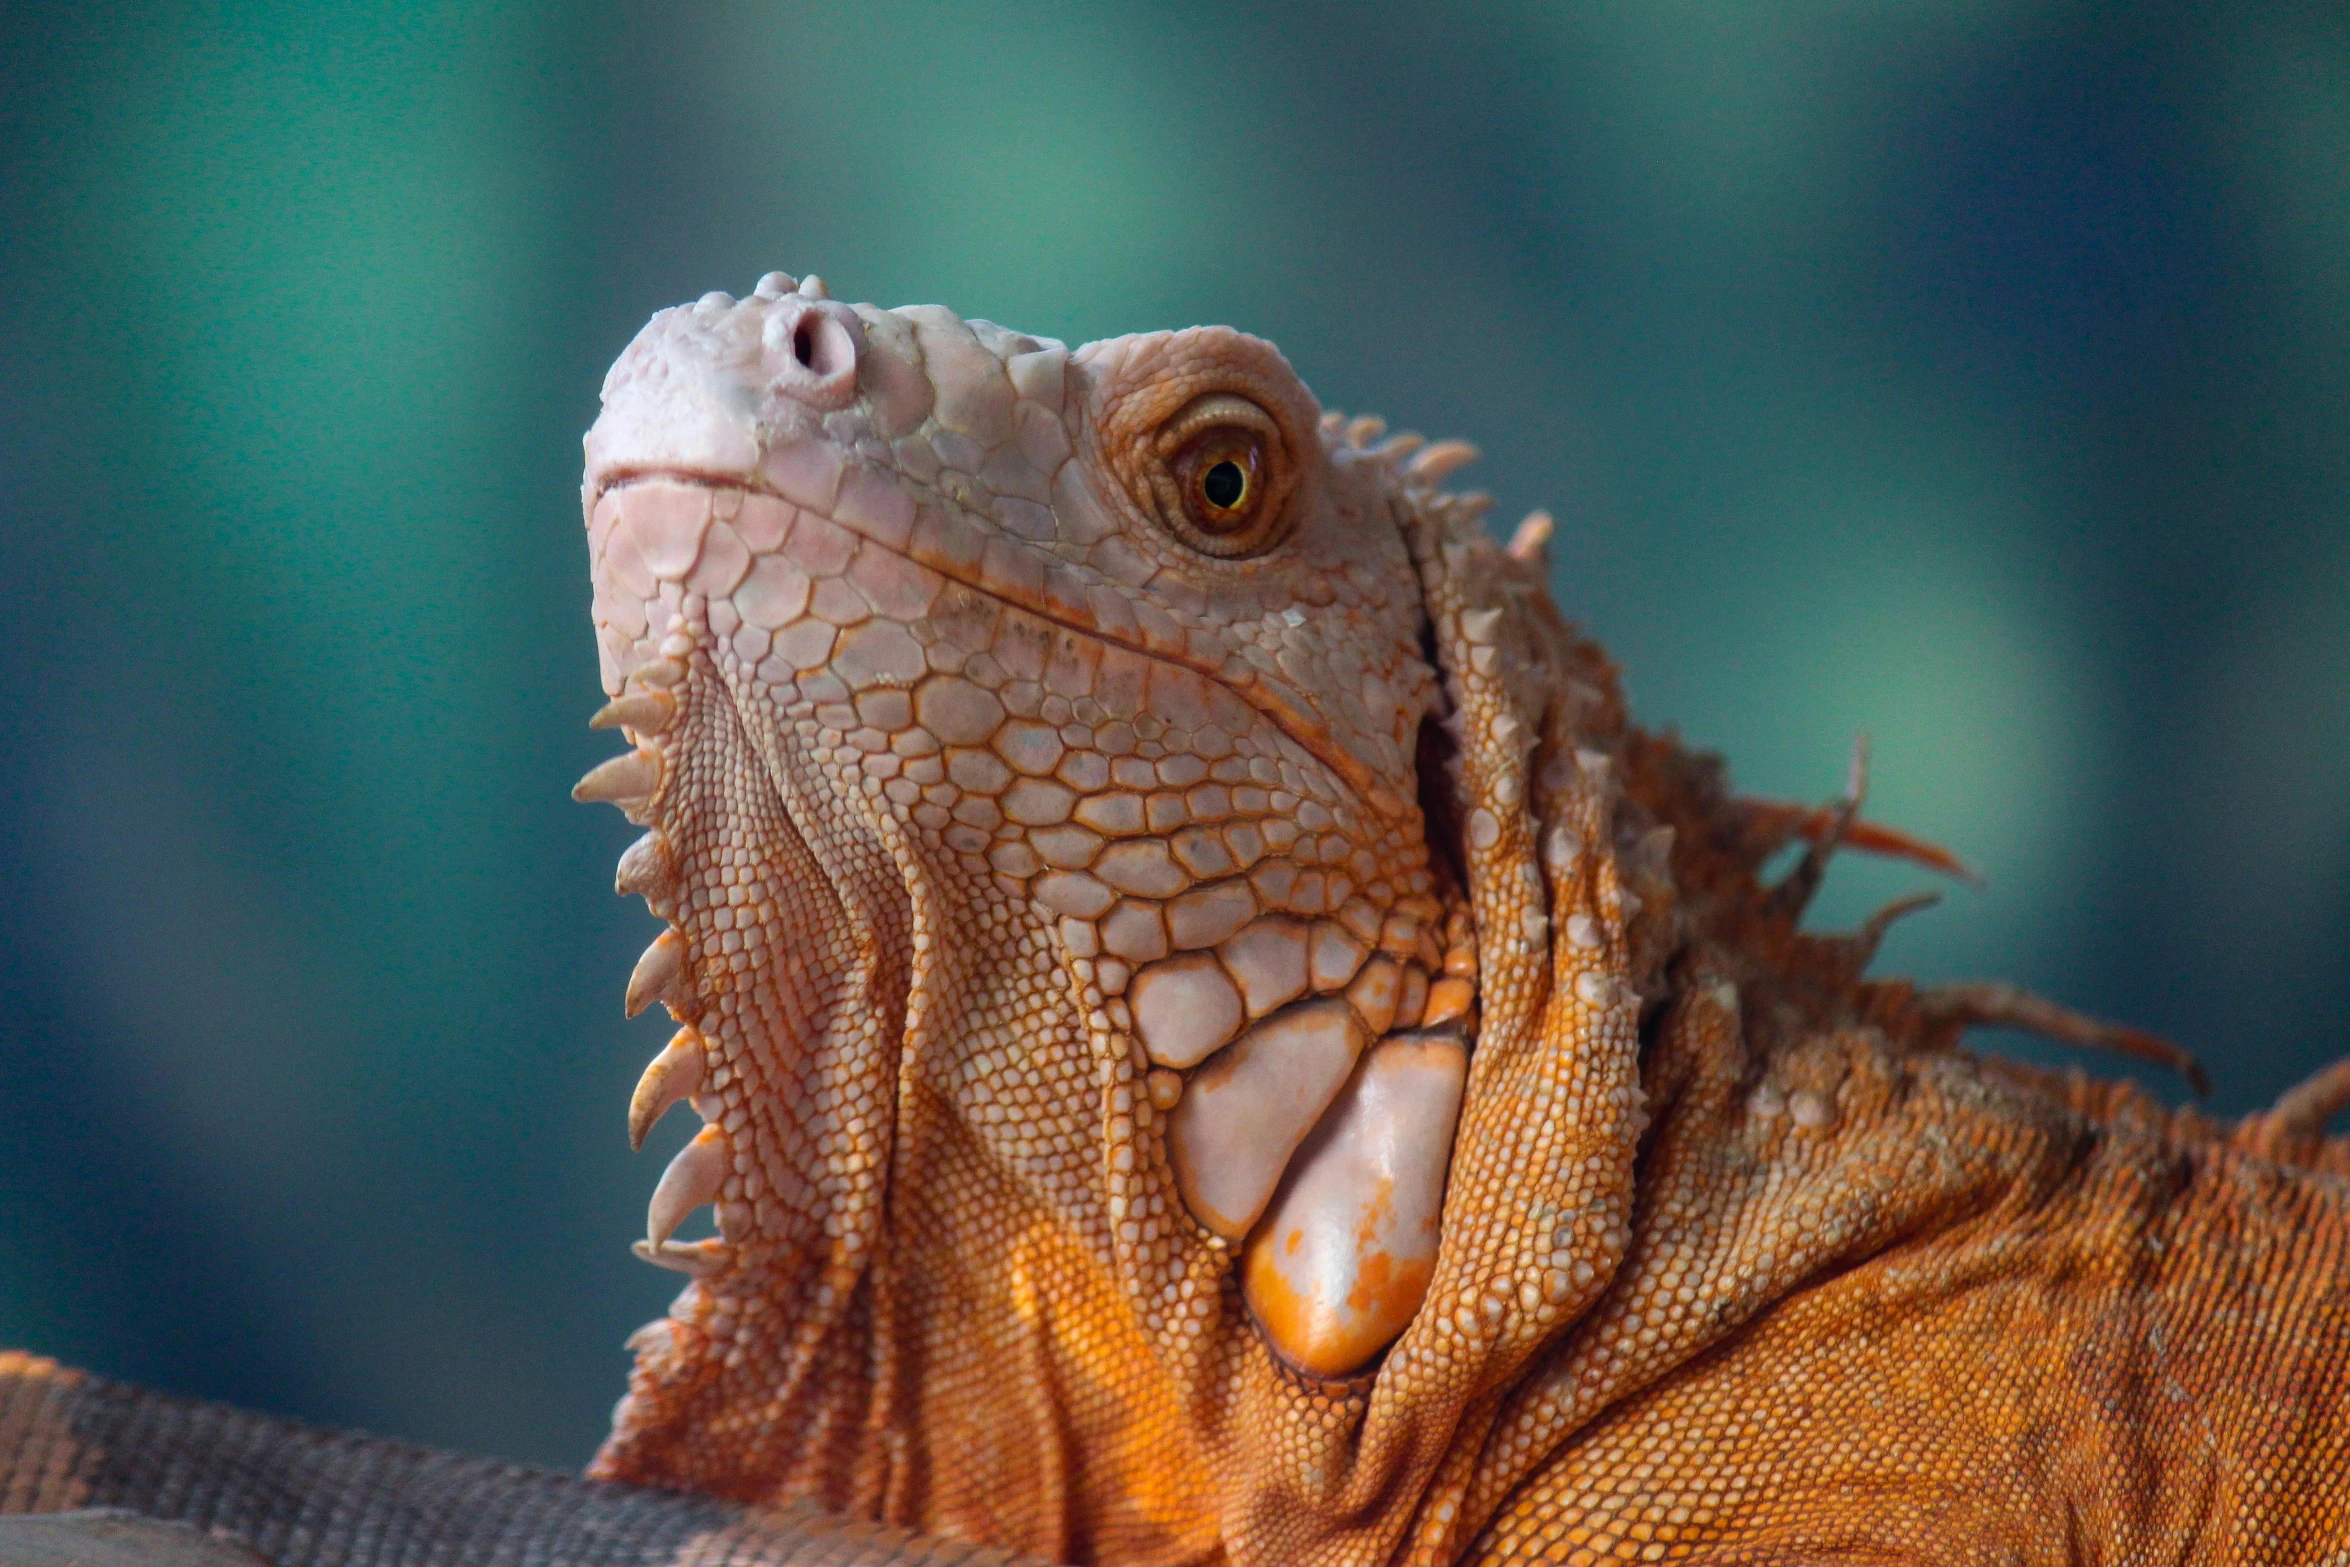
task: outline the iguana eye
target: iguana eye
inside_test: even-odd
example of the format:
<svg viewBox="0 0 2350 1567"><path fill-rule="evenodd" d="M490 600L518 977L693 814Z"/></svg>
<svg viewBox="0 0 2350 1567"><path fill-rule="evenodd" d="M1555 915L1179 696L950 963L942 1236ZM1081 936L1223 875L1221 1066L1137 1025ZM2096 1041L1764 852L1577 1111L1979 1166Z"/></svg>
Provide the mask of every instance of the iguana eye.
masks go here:
<svg viewBox="0 0 2350 1567"><path fill-rule="evenodd" d="M1239 514L1249 498L1249 490L1258 453L1251 447L1235 456L1223 457L1203 473L1198 488L1212 513Z"/></svg>
<svg viewBox="0 0 2350 1567"><path fill-rule="evenodd" d="M1171 466L1185 497L1188 519L1202 531L1218 537L1231 537L1248 529L1262 494L1263 445L1254 433L1219 427L1193 439L1177 456Z"/></svg>
<svg viewBox="0 0 2350 1567"><path fill-rule="evenodd" d="M1152 485L1169 528L1189 546L1211 555L1228 558L1260 553L1278 543L1284 532L1284 502L1288 488L1288 460L1280 428L1269 413L1246 398L1220 392L1197 398L1169 419L1158 434L1159 470L1152 475Z"/></svg>

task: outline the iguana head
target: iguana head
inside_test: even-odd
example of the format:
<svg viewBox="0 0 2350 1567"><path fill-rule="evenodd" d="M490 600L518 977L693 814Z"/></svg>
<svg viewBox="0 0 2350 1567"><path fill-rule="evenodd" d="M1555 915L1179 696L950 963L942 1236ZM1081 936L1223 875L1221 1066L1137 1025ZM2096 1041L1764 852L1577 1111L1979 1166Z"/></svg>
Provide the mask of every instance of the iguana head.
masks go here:
<svg viewBox="0 0 2350 1567"><path fill-rule="evenodd" d="M1219 326L1066 347L926 306L884 312L773 273L746 299L717 294L656 316L611 370L583 489L607 709L636 745L580 785L649 828L618 873L668 924L628 983L630 1010L663 1001L682 1025L631 1105L633 1135L682 1100L707 1123L658 1182L643 1255L695 1277L668 1320L647 1331L604 1472L753 1496L804 1494L1070 1552L1116 1537L1197 1546L1311 1490L1393 1487L1396 1455L1360 1474L1375 1396L1404 1398L1389 1421L1434 1426L1536 1338L1502 1319L1553 1320L1589 1283L1566 1267L1557 1213L1500 1215L1438 1245L1470 1061L1545 1026L1551 896L1533 850L1547 822L1555 875L1582 878L1591 1016L1628 1031L1620 908L1570 822L1603 766L1567 743L1575 715L1529 695L1559 647L1532 572L1481 539L1471 504L1436 487L1464 452L1329 419L1271 344ZM1112 1523L1018 1491L1037 1465L1088 1474ZM1479 1345L1413 1400L1409 1350L1459 1332ZM717 1235L680 1240L680 1221L707 1202Z"/></svg>

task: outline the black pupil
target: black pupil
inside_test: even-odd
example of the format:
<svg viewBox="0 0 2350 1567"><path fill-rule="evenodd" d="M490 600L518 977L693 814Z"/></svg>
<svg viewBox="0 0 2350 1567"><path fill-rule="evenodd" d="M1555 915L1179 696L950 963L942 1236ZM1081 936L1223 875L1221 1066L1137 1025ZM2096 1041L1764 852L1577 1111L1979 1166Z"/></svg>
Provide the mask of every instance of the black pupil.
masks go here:
<svg viewBox="0 0 2350 1567"><path fill-rule="evenodd" d="M1210 467L1202 479L1202 493L1209 502L1220 509L1230 509L1240 500L1246 489L1246 475L1237 464L1229 460L1223 460Z"/></svg>

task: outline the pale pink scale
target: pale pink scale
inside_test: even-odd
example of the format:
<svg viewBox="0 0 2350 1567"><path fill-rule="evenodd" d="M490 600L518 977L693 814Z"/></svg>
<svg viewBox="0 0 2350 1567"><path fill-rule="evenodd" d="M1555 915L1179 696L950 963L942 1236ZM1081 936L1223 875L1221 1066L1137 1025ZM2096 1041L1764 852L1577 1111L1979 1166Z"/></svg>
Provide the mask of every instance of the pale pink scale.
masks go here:
<svg viewBox="0 0 2350 1567"><path fill-rule="evenodd" d="M714 520L704 540L700 554L687 581L688 588L712 599L721 599L732 592L743 579L752 561L752 552L731 526Z"/></svg>
<svg viewBox="0 0 2350 1567"><path fill-rule="evenodd" d="M1197 955L1169 959L1144 970L1133 980L1129 994L1136 1025L1147 1055L1156 1065L1178 1069L1192 1067L1233 1038L1244 1021L1240 997L1230 981L1209 957Z"/></svg>
<svg viewBox="0 0 2350 1567"><path fill-rule="evenodd" d="M1239 986L1251 1017L1260 1017L1303 994L1308 986L1307 928L1295 920L1275 917L1256 921L1219 946L1218 955Z"/></svg>
<svg viewBox="0 0 2350 1567"><path fill-rule="evenodd" d="M632 535L645 566L656 578L681 579L692 569L710 521L710 493L704 488L651 480L634 485L622 492L622 508L628 532Z"/></svg>
<svg viewBox="0 0 2350 1567"><path fill-rule="evenodd" d="M1009 358L1005 366L1008 377L1025 404L1021 417L1033 414L1049 414L1056 424L1064 401L1065 373L1069 351L1056 345Z"/></svg>
<svg viewBox="0 0 2350 1567"><path fill-rule="evenodd" d="M1091 793L1078 803L1075 812L1077 820L1106 834L1115 835L1139 833L1144 829L1144 810L1142 798L1129 792Z"/></svg>
<svg viewBox="0 0 2350 1567"><path fill-rule="evenodd" d="M1107 849L1093 867L1101 879L1123 892L1141 896L1167 898L1187 888L1192 878L1173 860L1164 841L1148 838L1122 842Z"/></svg>
<svg viewBox="0 0 2350 1567"><path fill-rule="evenodd" d="M1174 899L1167 909L1168 926L1175 946L1189 950L1214 946L1237 932L1259 913L1257 900L1246 881L1232 880L1197 888Z"/></svg>
<svg viewBox="0 0 2350 1567"><path fill-rule="evenodd" d="M921 725L940 740L951 745L984 745L1007 717L1001 702L991 693L963 678L933 677L923 682L916 694L916 713Z"/></svg>
<svg viewBox="0 0 2350 1567"><path fill-rule="evenodd" d="M1022 772L1040 777L1052 774L1065 753L1064 743L1051 725L1033 721L1006 723L992 742L1006 760Z"/></svg>
<svg viewBox="0 0 2350 1567"><path fill-rule="evenodd" d="M1081 869L1090 865L1103 849L1104 840L1099 834L1079 826L1063 824L1034 830L1029 835L1029 841L1046 863L1060 869Z"/></svg>
<svg viewBox="0 0 2350 1567"><path fill-rule="evenodd" d="M858 467L845 472L831 515L843 524L892 549L903 549L910 539L917 507L910 493L894 478L871 468Z"/></svg>
<svg viewBox="0 0 2350 1567"><path fill-rule="evenodd" d="M980 564L981 582L993 593L1022 605L1035 605L1042 597L1044 563L1033 550L1007 538L989 538L984 548Z"/></svg>
<svg viewBox="0 0 2350 1567"><path fill-rule="evenodd" d="M1144 644L1152 652L1170 656L1181 656L1186 647L1185 628L1157 604L1146 599L1133 606Z"/></svg>
<svg viewBox="0 0 2350 1567"><path fill-rule="evenodd" d="M844 634L832 659L835 672L851 686L862 689L881 685L908 686L921 677L926 666L924 651L901 623L876 619L865 622Z"/></svg>
<svg viewBox="0 0 2350 1567"><path fill-rule="evenodd" d="M842 576L824 576L817 579L811 592L810 609L816 616L835 625L843 627L860 624L872 617L871 604Z"/></svg>
<svg viewBox="0 0 2350 1567"><path fill-rule="evenodd" d="M1112 512L1096 497L1086 479L1084 465L1076 462L1066 462L1060 466L1053 483L1053 508L1060 525L1060 536L1067 542L1081 546L1095 545L1114 536L1120 527Z"/></svg>
<svg viewBox="0 0 2350 1567"><path fill-rule="evenodd" d="M1115 902L1115 895L1099 881L1086 873L1070 871L1053 871L1039 876L1034 884L1033 895L1046 906L1061 914L1080 919L1092 919L1104 912Z"/></svg>
<svg viewBox="0 0 2350 1567"><path fill-rule="evenodd" d="M1006 792L1003 799L1004 812L1012 821L1031 826L1048 826L1068 819L1076 796L1059 784L1036 778L1023 778Z"/></svg>
<svg viewBox="0 0 2350 1567"><path fill-rule="evenodd" d="M807 575L782 555L766 555L757 560L733 595L733 604L746 622L772 631L788 624L805 614L812 586Z"/></svg>
<svg viewBox="0 0 2350 1567"><path fill-rule="evenodd" d="M653 597L656 587L655 578L644 562L631 529L621 527L614 530L607 540L601 564L601 573L615 585L640 601Z"/></svg>
<svg viewBox="0 0 2350 1567"><path fill-rule="evenodd" d="M970 438L952 430L939 430L931 436L931 445L936 460L947 468L969 476L976 476L985 463L987 454L986 448Z"/></svg>
<svg viewBox="0 0 2350 1567"><path fill-rule="evenodd" d="M1056 535L1056 524L1052 513L1046 506L1015 495L999 496L993 508L995 521L1012 535L1037 543L1051 543Z"/></svg>
<svg viewBox="0 0 2350 1567"><path fill-rule="evenodd" d="M788 540L786 555L812 577L836 576L846 569L859 544L858 536L827 518L804 511Z"/></svg>
<svg viewBox="0 0 2350 1567"><path fill-rule="evenodd" d="M599 624L609 627L631 642L643 636L647 628L644 598L625 591L614 593L606 591L600 582L592 604L594 617Z"/></svg>
<svg viewBox="0 0 2350 1567"><path fill-rule="evenodd" d="M609 492L597 500L589 517L587 526L590 564L599 561L606 543L620 515L619 498L617 493Z"/></svg>
<svg viewBox="0 0 2350 1567"><path fill-rule="evenodd" d="M1143 554L1122 536L1112 536L1094 543L1087 556L1087 565L1114 584L1140 590L1159 572L1157 561Z"/></svg>
<svg viewBox="0 0 2350 1567"><path fill-rule="evenodd" d="M940 574L894 551L869 544L860 549L850 565L847 576L878 613L902 621L911 621L927 613L945 584Z"/></svg>
<svg viewBox="0 0 2350 1567"><path fill-rule="evenodd" d="M785 442L769 450L760 466L763 474L778 492L800 507L829 514L836 500L843 475L841 456L828 440L813 435Z"/></svg>
<svg viewBox="0 0 2350 1567"><path fill-rule="evenodd" d="M1045 480L1046 498L1050 496L1049 476L1055 475L1072 454L1067 431L1060 417L1057 396L1050 407L1034 402L1024 404L1016 418L1018 449L1032 470Z"/></svg>
<svg viewBox="0 0 2350 1567"><path fill-rule="evenodd" d="M959 323L920 321L918 327L923 356L936 396L934 415L940 425L971 437L984 447L992 447L1010 435L1015 394L1001 362Z"/></svg>
<svg viewBox="0 0 2350 1567"><path fill-rule="evenodd" d="M1105 715L1116 720L1130 721L1146 710L1146 695L1153 661L1122 649L1107 648L1096 678L1093 696Z"/></svg>
<svg viewBox="0 0 2350 1567"><path fill-rule="evenodd" d="M1037 537L1052 538L1050 468L1040 470L1031 464L1020 445L1008 442L992 450L977 476L999 499L998 515L1002 517L1001 503L1015 499L1022 508L1022 518L1041 517L1047 531Z"/></svg>
<svg viewBox="0 0 2350 1567"><path fill-rule="evenodd" d="M788 503L769 495L745 493L733 525L744 543L755 553L764 554L780 547L796 515L796 510Z"/></svg>
<svg viewBox="0 0 2350 1567"><path fill-rule="evenodd" d="M829 623L810 617L803 617L794 621L775 635L773 656L785 660L796 672L821 668L828 659L837 636L837 630Z"/></svg>
<svg viewBox="0 0 2350 1567"><path fill-rule="evenodd" d="M970 572L976 569L984 550L987 536L967 519L945 509L926 504L919 508L909 547L915 557L949 572Z"/></svg>
<svg viewBox="0 0 2350 1567"><path fill-rule="evenodd" d="M1092 624L1107 638L1132 640L1139 638L1139 627L1133 616L1132 608L1124 595L1107 586L1095 584L1088 587L1086 596Z"/></svg>
<svg viewBox="0 0 2350 1567"><path fill-rule="evenodd" d="M1090 610L1088 598L1089 584L1086 578L1074 568L1056 563L1046 568L1043 586L1045 605L1056 618L1081 624L1088 618Z"/></svg>

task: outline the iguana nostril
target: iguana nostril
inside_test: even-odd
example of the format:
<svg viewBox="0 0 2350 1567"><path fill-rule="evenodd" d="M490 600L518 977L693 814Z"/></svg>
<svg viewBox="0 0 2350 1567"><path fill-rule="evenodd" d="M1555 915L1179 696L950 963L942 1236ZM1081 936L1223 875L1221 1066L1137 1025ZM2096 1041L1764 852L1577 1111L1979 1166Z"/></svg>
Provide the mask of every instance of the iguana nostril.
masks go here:
<svg viewBox="0 0 2350 1567"><path fill-rule="evenodd" d="M859 351L856 335L838 307L812 302L797 294L777 297L764 325L763 340L777 388L802 401L826 407L841 407L854 395Z"/></svg>
<svg viewBox="0 0 2350 1567"><path fill-rule="evenodd" d="M794 359L804 367L822 373L817 361L821 352L818 342L818 329L821 318L809 317L801 320L793 334L792 343Z"/></svg>

